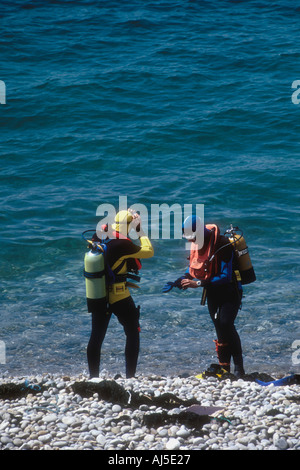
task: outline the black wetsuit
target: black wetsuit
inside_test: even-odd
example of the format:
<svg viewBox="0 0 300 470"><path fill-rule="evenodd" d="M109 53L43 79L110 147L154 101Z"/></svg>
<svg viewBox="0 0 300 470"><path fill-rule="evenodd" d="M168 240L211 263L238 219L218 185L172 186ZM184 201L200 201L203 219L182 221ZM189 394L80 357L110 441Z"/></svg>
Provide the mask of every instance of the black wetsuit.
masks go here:
<svg viewBox="0 0 300 470"><path fill-rule="evenodd" d="M235 277L236 261L234 251L231 245L228 245L228 238L221 236L217 242L216 250L222 246L225 246L218 253L219 263L218 261L219 273L206 285L207 293L207 302L210 315L215 327L217 337L216 346L219 362L226 370L230 370L230 361L232 357L236 374L244 374L241 340L234 324L239 309L241 305L242 293L242 289Z"/></svg>
<svg viewBox="0 0 300 470"><path fill-rule="evenodd" d="M105 312L101 308L99 312L96 309L92 311L92 326L91 333L87 349L87 355L90 377L98 377L99 375L101 350L102 344L106 334L108 326L112 313L114 313L123 327L126 337L125 353L126 377L132 377L135 375L139 352L139 346L140 342L139 337L139 332L140 328L139 321L139 307L136 307L132 297L129 297L109 306L109 310Z"/></svg>

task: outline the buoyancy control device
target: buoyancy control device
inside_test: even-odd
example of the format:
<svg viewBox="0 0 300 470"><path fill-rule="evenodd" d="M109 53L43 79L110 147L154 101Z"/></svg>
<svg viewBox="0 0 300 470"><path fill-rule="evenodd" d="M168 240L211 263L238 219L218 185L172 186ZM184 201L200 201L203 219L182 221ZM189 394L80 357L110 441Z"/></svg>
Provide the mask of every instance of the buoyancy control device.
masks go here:
<svg viewBox="0 0 300 470"><path fill-rule="evenodd" d="M211 232L207 245L199 252L198 245L193 242L192 241L189 259L190 261L189 273L195 278L205 281L209 280L212 276L216 274L218 266L217 258L213 256L214 250L220 233L219 226L210 224L212 225L206 225L205 227L209 233Z"/></svg>
<svg viewBox="0 0 300 470"><path fill-rule="evenodd" d="M135 284L141 280L138 271L141 267L141 262L137 259L130 259L126 260L127 264L127 272L123 274L118 273L122 270L125 261L121 262L119 266L113 271L107 262L106 253L107 245L110 241L108 238L101 241L94 241L94 238L90 239L86 238L86 233L92 230L86 230L82 235L83 239L88 242L89 251L85 253L84 262L84 268L83 272L85 279L87 304L89 312L93 311L108 310L109 291L115 294L124 294L126 287L140 288Z"/></svg>
<svg viewBox="0 0 300 470"><path fill-rule="evenodd" d="M225 234L228 238L234 249L236 257L238 268L240 275L240 281L242 285L249 284L255 281L256 277L249 253L249 250L242 232L238 227L233 227L231 223L230 228L226 230Z"/></svg>

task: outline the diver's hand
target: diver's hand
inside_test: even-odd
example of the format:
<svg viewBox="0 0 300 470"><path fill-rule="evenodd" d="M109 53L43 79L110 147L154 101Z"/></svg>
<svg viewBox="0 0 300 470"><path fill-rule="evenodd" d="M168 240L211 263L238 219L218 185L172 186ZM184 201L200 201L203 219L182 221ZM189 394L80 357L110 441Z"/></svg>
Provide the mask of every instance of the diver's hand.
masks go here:
<svg viewBox="0 0 300 470"><path fill-rule="evenodd" d="M186 279L182 279L181 284L182 289L184 289L184 290L188 288L195 288L199 287L199 282L201 283L201 281L194 281L196 280Z"/></svg>
<svg viewBox="0 0 300 470"><path fill-rule="evenodd" d="M140 214L131 209L128 209L128 212L130 212L133 218L130 224L130 228L134 229L139 235L140 236L144 235L144 233L141 226L141 218Z"/></svg>

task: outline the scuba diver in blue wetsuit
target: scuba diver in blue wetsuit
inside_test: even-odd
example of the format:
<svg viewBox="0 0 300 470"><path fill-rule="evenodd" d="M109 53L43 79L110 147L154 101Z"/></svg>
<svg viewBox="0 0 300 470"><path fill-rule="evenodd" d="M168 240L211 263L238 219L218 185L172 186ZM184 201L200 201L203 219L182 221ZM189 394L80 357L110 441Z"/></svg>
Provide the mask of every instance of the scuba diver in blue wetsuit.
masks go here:
<svg viewBox="0 0 300 470"><path fill-rule="evenodd" d="M204 242L201 248L196 243L196 229L202 225L200 219L195 216L190 216L185 219L183 226L183 236L191 245L188 270L185 274L174 282L167 283L163 288L163 292L168 292L174 287L184 289L202 287L203 291L201 304L204 305L207 299L208 309L216 331L217 337L215 341L217 354L220 366L226 371L230 373L230 363L232 358L234 366L234 373L237 377L241 377L245 374L243 360L241 341L234 324L238 311L241 306L242 294L242 283L249 283L255 281L255 276L247 250L244 250L242 264L238 259L237 254L242 252L238 250L245 239L237 236L233 228L228 232L231 238L221 235L217 225L205 225L204 230ZM244 282L242 282L241 274L243 274Z"/></svg>

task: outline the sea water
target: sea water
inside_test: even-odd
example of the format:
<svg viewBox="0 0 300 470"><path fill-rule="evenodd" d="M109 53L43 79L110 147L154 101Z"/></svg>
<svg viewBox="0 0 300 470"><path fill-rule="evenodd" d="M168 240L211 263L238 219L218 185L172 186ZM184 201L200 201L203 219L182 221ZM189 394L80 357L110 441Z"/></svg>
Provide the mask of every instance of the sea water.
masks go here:
<svg viewBox="0 0 300 470"><path fill-rule="evenodd" d="M96 209L103 204L113 204L117 209L120 195L128 198L128 205L139 203L150 209L153 204L204 204L205 222L218 224L223 233L232 223L243 229L257 278L255 283L245 286L243 304L236 321L243 347L246 371L286 373L299 371L299 213L300 108L297 82L300 78L299 7L290 1L133 0L129 2L85 0L78 2L66 0L38 1L1 1L0 11L1 89L0 119L1 197L0 225L1 249L1 372L23 375L36 372L79 373L87 370L86 348L90 332L90 316L86 310L83 262L86 244L81 237L83 230L94 229L99 221ZM213 341L216 335L206 307L200 305L201 289L162 293L163 284L181 277L188 264L184 240L152 239L156 256L143 262L141 288L133 292L134 299L141 307L141 348L137 372L168 374L199 373L216 359ZM102 367L112 372L124 372L124 333L116 318L112 317L103 347Z"/></svg>

